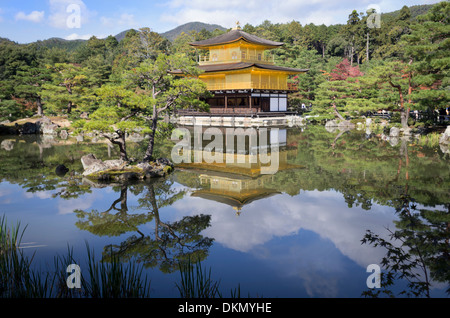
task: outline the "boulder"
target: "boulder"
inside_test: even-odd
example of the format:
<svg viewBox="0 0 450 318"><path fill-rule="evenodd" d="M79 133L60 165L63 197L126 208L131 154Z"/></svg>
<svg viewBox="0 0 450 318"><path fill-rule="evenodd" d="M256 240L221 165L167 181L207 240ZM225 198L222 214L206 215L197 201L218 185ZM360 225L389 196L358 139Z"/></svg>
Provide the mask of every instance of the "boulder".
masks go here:
<svg viewBox="0 0 450 318"><path fill-rule="evenodd" d="M55 170L55 173L60 177L66 176L65 175L69 170L66 166L62 165L58 165Z"/></svg>
<svg viewBox="0 0 450 318"><path fill-rule="evenodd" d="M104 164L102 160L96 158L94 154L88 154L90 155L83 156L81 159L82 164L84 169L84 171L83 175L85 176L98 172L105 170L110 169L106 164Z"/></svg>
<svg viewBox="0 0 450 318"><path fill-rule="evenodd" d="M20 126L16 123L15 126L18 134L23 135L39 134L39 129L37 124L36 123L26 122L26 123Z"/></svg>
<svg viewBox="0 0 450 318"><path fill-rule="evenodd" d="M133 166L128 164L128 162L120 160L111 160L103 161L97 158L92 154L81 157L82 164L84 169L83 176L92 179L103 181L116 181L139 180L143 180L158 177L164 177L173 170L173 163L169 160L164 158L160 158L153 162L147 163L146 161Z"/></svg>
<svg viewBox="0 0 450 318"><path fill-rule="evenodd" d="M412 133L412 129L408 127L409 128L401 128L400 131L401 132L403 136L410 136Z"/></svg>
<svg viewBox="0 0 450 318"><path fill-rule="evenodd" d="M52 122L49 118L44 116L41 119L37 120L35 124L36 124L38 132L39 133L46 135L57 135L57 130L59 127L58 125Z"/></svg>

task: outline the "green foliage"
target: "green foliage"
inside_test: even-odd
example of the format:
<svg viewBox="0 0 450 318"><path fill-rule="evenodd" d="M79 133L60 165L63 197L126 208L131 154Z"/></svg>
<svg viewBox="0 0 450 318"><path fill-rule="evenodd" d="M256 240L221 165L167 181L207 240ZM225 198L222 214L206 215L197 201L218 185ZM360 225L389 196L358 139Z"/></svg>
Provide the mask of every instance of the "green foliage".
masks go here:
<svg viewBox="0 0 450 318"><path fill-rule="evenodd" d="M286 43L273 51L277 65L309 69L309 71L289 80L298 84L299 91L291 96L295 103L310 101L319 113L327 118L333 117L324 109L330 106L333 97L339 110L351 116L363 114L370 110L396 108L401 103L398 90L389 85L387 71L396 63L403 63L404 69L391 76L402 88L405 108L424 110L447 107L449 98L448 82L449 48L448 1L443 1L435 5L404 7L397 12L382 15L380 28L368 28L367 23L372 10L362 13L355 11L349 12L347 24L330 26L309 24L303 25L296 20L286 23L273 23L267 19L258 25L245 24L243 30L261 37ZM13 119L28 116L35 111L56 115L69 115L69 119L77 119L81 112L93 113L100 107L105 106L105 101L97 95L99 88L110 85L121 87L138 95L142 94L153 98L154 103L149 103L146 112L142 112L143 116L153 116L152 106L169 112L177 108L193 107L207 110L207 105L199 103L193 95L201 96L205 90L193 79L199 72L194 70L197 57L201 53L188 44L222 34L225 30L216 26L205 30L206 25L193 23L182 27L189 27L189 31L177 30L178 37L174 38L166 34L158 34L147 28L129 30L118 39L113 36L102 39L93 37L86 41L66 41L59 39L52 39L31 44L21 45L4 39L0 39L0 110L2 119ZM357 66L364 74L357 84L344 79L345 83L326 83L332 71L343 59L349 60L351 68ZM191 77L179 78L165 73L156 90L165 92L152 97L150 77L142 74L150 72L156 74L173 69L182 69ZM134 77L134 87L130 86L130 79Z"/></svg>
<svg viewBox="0 0 450 318"><path fill-rule="evenodd" d="M393 231L389 230L390 235L388 240L382 238L378 235L368 231L362 240L362 244L368 244L386 249L386 254L380 262L386 272L382 273L381 281L382 289L363 292L363 296L378 297L383 294L395 298L395 294L391 289L397 280L404 279L408 281L407 289L400 291L398 295L405 295L409 297L430 297L431 279L440 282L446 282L450 280L449 270L450 260L447 251L449 234L446 228L449 221L449 211L440 211L424 209L416 210L416 205L410 196L404 194L397 203L397 209L400 219L395 222L397 230ZM450 295L450 287L446 291Z"/></svg>

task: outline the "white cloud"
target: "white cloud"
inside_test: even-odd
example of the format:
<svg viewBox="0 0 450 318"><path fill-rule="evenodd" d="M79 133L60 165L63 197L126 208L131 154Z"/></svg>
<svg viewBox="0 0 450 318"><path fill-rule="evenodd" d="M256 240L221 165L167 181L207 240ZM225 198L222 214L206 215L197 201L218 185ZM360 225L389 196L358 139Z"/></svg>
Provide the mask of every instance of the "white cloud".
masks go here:
<svg viewBox="0 0 450 318"><path fill-rule="evenodd" d="M107 27L121 26L124 27L134 28L138 27L138 23L136 22L135 17L133 14L123 13L118 17L112 18L105 17L101 17L100 20L102 24L103 25Z"/></svg>
<svg viewBox="0 0 450 318"><path fill-rule="evenodd" d="M166 6L168 10L161 15L161 21L165 22L169 22L177 25L189 22L196 21L219 24L226 28L234 27L237 20L243 25L248 23L257 26L265 20L269 20L273 23L285 23L293 20L300 21L303 25L311 23L318 25L323 24L327 25L341 23L346 23L349 14L354 10L361 12L365 12L369 5L374 4L380 7L383 13L400 9L401 5L393 1L381 0L361 0L357 2L353 0L332 1L328 0L285 0L281 1L263 0L251 0L243 1L239 0L221 1L213 1L205 2L202 0L170 0ZM406 0L404 5L409 5L418 4L416 0ZM429 3L435 3L440 0L425 0Z"/></svg>
<svg viewBox="0 0 450 318"><path fill-rule="evenodd" d="M66 40L75 40L79 39L84 40L88 40L94 35L90 34L80 35L76 33L73 33L65 37Z"/></svg>
<svg viewBox="0 0 450 318"><path fill-rule="evenodd" d="M43 11L34 11L29 14L28 15L21 11L16 14L15 18L17 21L21 20L33 22L37 23L41 22L44 18L45 12Z"/></svg>

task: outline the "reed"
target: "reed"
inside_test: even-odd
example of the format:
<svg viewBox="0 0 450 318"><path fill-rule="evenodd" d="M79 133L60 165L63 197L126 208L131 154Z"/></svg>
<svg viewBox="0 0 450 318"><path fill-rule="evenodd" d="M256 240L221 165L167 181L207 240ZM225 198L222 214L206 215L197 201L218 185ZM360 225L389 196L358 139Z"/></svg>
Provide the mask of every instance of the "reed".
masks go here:
<svg viewBox="0 0 450 318"><path fill-rule="evenodd" d="M7 223L7 219L4 215L0 220L0 297L14 298L25 297L39 297L42 291L41 286L44 282L43 280L32 272L31 267L32 258L28 259L19 248L25 229L21 229L20 222L10 228Z"/></svg>
<svg viewBox="0 0 450 318"><path fill-rule="evenodd" d="M81 283L86 297L93 298L145 298L150 297L150 282L147 278L142 276L143 266L138 266L136 262L131 261L126 264L122 263L117 255L110 253L110 258L108 262L100 261L96 261L95 257L87 244L88 258L88 279L81 278Z"/></svg>
<svg viewBox="0 0 450 318"><path fill-rule="evenodd" d="M19 247L26 227L22 229L20 223L9 228L5 216L0 219L0 298L146 298L150 297L150 281L143 273L144 267L132 260L125 263L111 250L100 260L96 259L94 253L86 242L87 257L86 271L81 273L81 289L67 288L67 267L71 264L78 264L73 255L73 251L69 246L66 254L55 256L53 270L40 271L32 266L34 255L29 259ZM176 285L182 298L223 298L219 290L220 282L211 279L211 269L207 270L202 268L200 261L194 264L190 260L179 264L180 275L181 279ZM240 298L240 287L231 290L231 298Z"/></svg>
<svg viewBox="0 0 450 318"><path fill-rule="evenodd" d="M220 282L214 281L211 278L211 269L207 270L202 268L200 261L194 264L189 260L185 262L180 262L179 266L180 276L180 284L176 283L176 286L180 294L180 298L212 298L221 297L219 290Z"/></svg>

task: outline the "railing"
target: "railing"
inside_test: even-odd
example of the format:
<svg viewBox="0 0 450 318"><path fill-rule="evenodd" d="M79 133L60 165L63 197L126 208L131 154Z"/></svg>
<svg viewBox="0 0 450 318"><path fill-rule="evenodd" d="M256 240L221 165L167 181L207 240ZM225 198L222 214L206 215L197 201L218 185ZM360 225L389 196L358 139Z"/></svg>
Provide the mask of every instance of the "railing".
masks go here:
<svg viewBox="0 0 450 318"><path fill-rule="evenodd" d="M239 59L239 55L233 56L230 54L215 56L199 56L199 65L206 65L224 63L228 63L249 62L267 64L274 64L274 56L272 55L267 56L261 55L248 54L242 53Z"/></svg>
<svg viewBox="0 0 450 318"><path fill-rule="evenodd" d="M298 86L294 83L273 83L257 82L251 81L253 82L244 82L222 83L207 83L207 89L211 91L214 90L241 90L249 89L272 90L279 90L298 91Z"/></svg>
<svg viewBox="0 0 450 318"><path fill-rule="evenodd" d="M191 116L196 115L200 115L204 116L206 115L210 116L227 115L247 115L247 116L251 115L255 115L258 113L258 109L254 108L247 108L237 107L225 108L225 106L224 106L220 108L210 108L210 112L205 112L193 110L184 109L180 110L177 110L177 114L180 115L189 115Z"/></svg>

